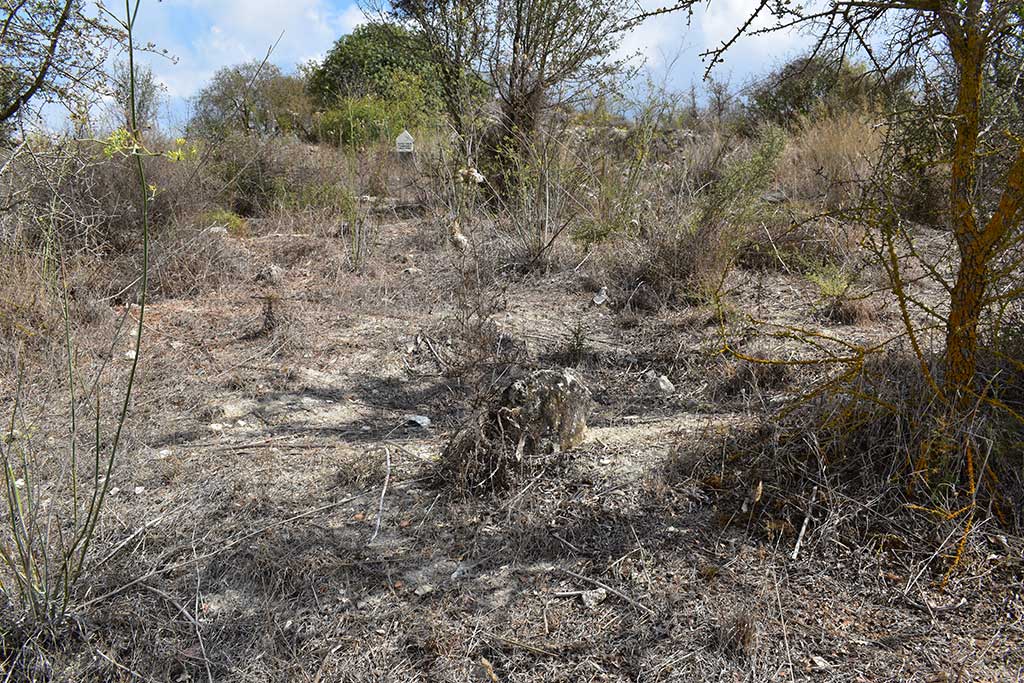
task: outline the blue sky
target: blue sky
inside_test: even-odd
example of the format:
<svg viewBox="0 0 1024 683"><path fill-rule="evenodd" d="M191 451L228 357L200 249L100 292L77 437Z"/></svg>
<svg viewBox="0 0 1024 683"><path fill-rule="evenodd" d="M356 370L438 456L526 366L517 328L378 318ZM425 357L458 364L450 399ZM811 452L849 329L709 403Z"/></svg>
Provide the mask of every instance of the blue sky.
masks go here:
<svg viewBox="0 0 1024 683"><path fill-rule="evenodd" d="M270 60L289 72L299 63L322 57L338 37L348 33L364 19L356 4L343 0L143 0L136 31L139 42L151 41L174 57L145 56L168 94L165 116L172 127L179 127L187 113L186 102L218 68L263 57L270 46L280 39ZM682 90L701 79L704 67L698 53L723 41L744 19L758 0L716 0L697 9L689 25L683 13L651 19L624 39L622 54L639 53L647 71L658 81ZM742 39L715 73L729 77L737 86L797 53L807 42L795 34L773 34ZM665 3L640 0L641 4L652 8Z"/></svg>

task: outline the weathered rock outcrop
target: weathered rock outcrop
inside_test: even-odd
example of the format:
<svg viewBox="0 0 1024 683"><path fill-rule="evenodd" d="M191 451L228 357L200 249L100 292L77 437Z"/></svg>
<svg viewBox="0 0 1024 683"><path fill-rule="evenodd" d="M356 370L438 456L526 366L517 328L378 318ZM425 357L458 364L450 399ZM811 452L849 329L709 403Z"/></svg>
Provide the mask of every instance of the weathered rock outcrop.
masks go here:
<svg viewBox="0 0 1024 683"><path fill-rule="evenodd" d="M442 455L438 475L445 483L468 492L504 489L523 473L549 462L553 454L574 448L584 441L586 433L586 421L591 408L591 394L579 377L571 369L537 371L512 382L489 409L479 415L452 437Z"/></svg>

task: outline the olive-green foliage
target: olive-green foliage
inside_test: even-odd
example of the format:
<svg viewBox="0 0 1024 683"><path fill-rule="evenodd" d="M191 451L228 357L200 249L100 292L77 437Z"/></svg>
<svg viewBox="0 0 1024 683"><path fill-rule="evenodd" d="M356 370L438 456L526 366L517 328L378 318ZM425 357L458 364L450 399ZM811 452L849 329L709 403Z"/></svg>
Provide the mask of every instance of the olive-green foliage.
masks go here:
<svg viewBox="0 0 1024 683"><path fill-rule="evenodd" d="M400 80L416 83L424 92L424 99L437 98L431 84L436 80L429 77L433 72L426 45L419 35L395 24L377 23L361 26L338 40L322 62L308 68L308 89L310 94L321 107L335 108L340 100L356 97L374 97L382 99L393 99L396 73L405 74Z"/></svg>
<svg viewBox="0 0 1024 683"><path fill-rule="evenodd" d="M415 73L398 70L389 73L381 89L384 95L347 96L336 101L335 105L317 118L314 134L317 139L341 146L360 146L394 137L405 128L415 129L423 125L436 115L436 104L430 100L423 86L423 78Z"/></svg>
<svg viewBox="0 0 1024 683"><path fill-rule="evenodd" d="M704 200L703 220L728 220L731 224L748 222L760 207L759 197L771 186L774 179L776 167L785 145L786 137L782 130L775 126L765 126L758 133L756 146L748 156L742 156L727 162L721 176L711 187Z"/></svg>
<svg viewBox="0 0 1024 683"><path fill-rule="evenodd" d="M377 141L389 136L398 124L387 102L371 96L346 98L338 103L337 107L323 113L318 119L316 131L319 140L343 146L358 146Z"/></svg>
<svg viewBox="0 0 1024 683"><path fill-rule="evenodd" d="M642 218L645 196L641 188L642 183L650 173L649 154L654 129L650 122L645 120L637 124L626 142L627 155L622 165L609 160L607 153L599 160L594 160L591 176L591 211L580 219L573 229L572 237L587 246L603 241L616 233L633 231L639 224Z"/></svg>
<svg viewBox="0 0 1024 683"><path fill-rule="evenodd" d="M219 208L203 213L200 219L203 227L224 227L232 237L245 237L249 235L249 230L247 222L244 218L231 211Z"/></svg>
<svg viewBox="0 0 1024 683"><path fill-rule="evenodd" d="M210 138L220 138L231 132L241 132L247 135L265 135L279 132L305 135L312 110L305 91L305 84L300 76L285 74L276 66L267 62L252 61L246 63L223 68L217 71L211 80L193 99L194 113L189 123L190 132L195 135Z"/></svg>
<svg viewBox="0 0 1024 683"><path fill-rule="evenodd" d="M718 301L724 278L734 264L749 234L749 226L765 208L760 196L771 186L785 143L785 136L780 128L768 126L760 130L753 149L725 161L721 175L700 198L693 220L659 246L655 265L659 272L653 273L648 281L657 284L659 279L665 281L661 286L673 298L682 298L705 303ZM681 291L676 289L677 284L684 285Z"/></svg>
<svg viewBox="0 0 1024 683"><path fill-rule="evenodd" d="M807 274L807 279L817 286L823 299L828 300L840 299L848 293L853 282L852 274L838 265L830 263L819 266L818 268Z"/></svg>
<svg viewBox="0 0 1024 683"><path fill-rule="evenodd" d="M883 89L881 80L863 65L844 61L840 63L820 57L798 57L772 72L750 91L744 109L748 127L767 122L786 127L793 126L804 117L827 116L841 112L872 108L886 97L906 97L910 74L890 74Z"/></svg>
<svg viewBox="0 0 1024 683"><path fill-rule="evenodd" d="M357 212L356 198L350 190L337 184L323 183L299 184L295 186L283 181L278 181L276 192L279 204L286 209L292 210L325 209L331 210L347 220L354 220Z"/></svg>

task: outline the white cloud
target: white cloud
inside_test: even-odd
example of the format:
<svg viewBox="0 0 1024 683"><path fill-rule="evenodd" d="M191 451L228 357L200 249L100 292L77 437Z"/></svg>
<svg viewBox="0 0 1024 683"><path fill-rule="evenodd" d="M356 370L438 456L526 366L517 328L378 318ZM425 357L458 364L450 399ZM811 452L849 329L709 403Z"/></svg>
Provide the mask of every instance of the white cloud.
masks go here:
<svg viewBox="0 0 1024 683"><path fill-rule="evenodd" d="M196 92L218 68L264 57L273 45L270 60L288 71L304 61L322 57L338 37L351 30L363 17L353 5L336 6L328 0L165 0L160 3L143 4L137 28L138 40L152 41L175 57L177 62L160 59L150 59L155 75L167 86L171 97L187 98Z"/></svg>
<svg viewBox="0 0 1024 683"><path fill-rule="evenodd" d="M655 78L677 88L684 87L703 78L707 63L699 56L703 52L714 49L731 38L750 16L758 4L758 0L714 0L708 4L695 6L692 17L683 12L659 15L644 22L623 41L622 54L639 51L646 62L646 68ZM807 46L807 40L794 31L788 30L754 36L746 35L739 38L724 55L724 62L716 66L711 75L719 77L733 77L735 86L765 71ZM665 5L664 0L642 0L641 6L648 11ZM773 21L769 15L755 21L752 30L769 27Z"/></svg>
<svg viewBox="0 0 1024 683"><path fill-rule="evenodd" d="M357 5L353 4L348 7L339 17L339 23L342 30L342 34L347 34L360 25L366 23L366 17L362 10Z"/></svg>

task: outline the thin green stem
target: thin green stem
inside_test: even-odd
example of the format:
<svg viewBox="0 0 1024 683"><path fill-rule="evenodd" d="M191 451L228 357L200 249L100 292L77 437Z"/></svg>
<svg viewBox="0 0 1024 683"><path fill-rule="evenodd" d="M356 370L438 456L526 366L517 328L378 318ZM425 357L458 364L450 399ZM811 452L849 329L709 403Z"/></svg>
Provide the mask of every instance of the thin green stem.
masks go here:
<svg viewBox="0 0 1024 683"><path fill-rule="evenodd" d="M99 435L99 418L97 413L96 465L94 473L98 491L94 488L94 495L85 524L81 533L81 549L78 554L76 564L70 579L72 584L80 577L111 480L118 450L129 410L141 352L143 328L148 289L149 265L149 192L143 161L144 152L139 135L136 104L136 92L133 32L141 0L135 0L133 8L131 0L125 0L126 20L123 24L126 30L128 45L132 147L130 151L135 163L139 186L143 233L142 270L139 293L139 315L134 336L134 354L114 434L105 463L105 472L102 484L98 482L101 445Z"/></svg>

